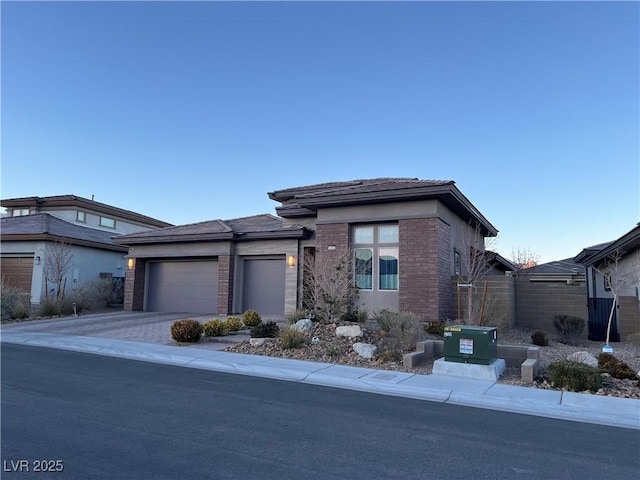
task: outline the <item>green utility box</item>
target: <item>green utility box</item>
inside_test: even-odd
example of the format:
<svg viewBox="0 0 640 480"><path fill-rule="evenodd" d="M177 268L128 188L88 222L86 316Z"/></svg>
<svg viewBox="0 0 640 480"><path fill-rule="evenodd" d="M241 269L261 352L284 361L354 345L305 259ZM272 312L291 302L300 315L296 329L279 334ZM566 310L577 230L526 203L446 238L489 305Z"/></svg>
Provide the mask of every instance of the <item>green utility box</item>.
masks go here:
<svg viewBox="0 0 640 480"><path fill-rule="evenodd" d="M444 330L444 355L445 361L450 362L465 363L487 365L491 364L497 357L497 327L479 327L460 325L455 326L447 326Z"/></svg>

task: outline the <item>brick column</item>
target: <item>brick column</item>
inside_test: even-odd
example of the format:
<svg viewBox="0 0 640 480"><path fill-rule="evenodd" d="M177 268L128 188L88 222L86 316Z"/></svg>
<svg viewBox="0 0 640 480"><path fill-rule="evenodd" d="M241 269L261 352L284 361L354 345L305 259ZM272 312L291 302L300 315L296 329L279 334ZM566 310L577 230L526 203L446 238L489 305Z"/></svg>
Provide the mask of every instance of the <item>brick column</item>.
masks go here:
<svg viewBox="0 0 640 480"><path fill-rule="evenodd" d="M451 275L450 228L447 224L436 218L416 219L400 220L399 225L400 244L399 249L399 283L400 287L399 302L401 311L411 311L426 321L443 320L450 316L450 281Z"/></svg>
<svg viewBox="0 0 640 480"><path fill-rule="evenodd" d="M233 255L220 255L218 258L218 273L217 306L217 313L226 315L232 313L233 303L234 264L235 256Z"/></svg>
<svg viewBox="0 0 640 480"><path fill-rule="evenodd" d="M317 225L316 230L316 258L320 261L331 259L336 261L349 252L350 247L349 242L349 224L345 223L341 224L335 224ZM335 249L330 250L330 248L335 247Z"/></svg>
<svg viewBox="0 0 640 480"><path fill-rule="evenodd" d="M133 269L127 269L125 274L124 299L124 311L141 311L144 307L144 301L146 261L139 259L135 259L135 264Z"/></svg>

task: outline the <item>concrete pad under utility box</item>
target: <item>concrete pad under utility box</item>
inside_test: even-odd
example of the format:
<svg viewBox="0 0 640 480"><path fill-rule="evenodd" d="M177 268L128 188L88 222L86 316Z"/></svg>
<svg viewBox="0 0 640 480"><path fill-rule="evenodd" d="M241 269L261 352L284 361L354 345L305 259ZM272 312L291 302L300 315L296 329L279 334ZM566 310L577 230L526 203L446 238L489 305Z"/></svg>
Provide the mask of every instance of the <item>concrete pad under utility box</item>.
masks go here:
<svg viewBox="0 0 640 480"><path fill-rule="evenodd" d="M506 364L504 359L497 359L488 365L473 364L452 362L448 362L443 358L434 361L432 373L436 374L453 376L457 377L497 381L506 368Z"/></svg>

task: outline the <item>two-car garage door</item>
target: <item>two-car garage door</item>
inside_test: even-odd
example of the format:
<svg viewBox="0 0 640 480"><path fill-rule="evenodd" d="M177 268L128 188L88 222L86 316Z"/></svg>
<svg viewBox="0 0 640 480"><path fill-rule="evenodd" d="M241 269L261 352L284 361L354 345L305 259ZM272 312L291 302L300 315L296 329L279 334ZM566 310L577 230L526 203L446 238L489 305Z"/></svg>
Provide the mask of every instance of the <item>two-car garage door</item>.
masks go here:
<svg viewBox="0 0 640 480"><path fill-rule="evenodd" d="M180 261L150 262L148 266L147 311L170 312L183 312L212 314L217 312L217 305L218 262L213 260L206 261Z"/></svg>

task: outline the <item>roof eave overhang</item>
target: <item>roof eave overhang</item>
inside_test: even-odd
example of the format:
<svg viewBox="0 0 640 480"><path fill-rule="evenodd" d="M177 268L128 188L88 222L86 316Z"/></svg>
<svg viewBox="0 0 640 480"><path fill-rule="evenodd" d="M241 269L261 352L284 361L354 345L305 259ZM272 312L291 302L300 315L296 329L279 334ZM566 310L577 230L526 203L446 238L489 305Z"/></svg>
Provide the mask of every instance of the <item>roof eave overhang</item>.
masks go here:
<svg viewBox="0 0 640 480"><path fill-rule="evenodd" d="M116 244L109 244L79 239L63 236L54 235L44 233L46 234L18 234L0 235L0 241L4 242L15 241L41 241L64 242L72 245L83 246L108 250L126 252L127 248Z"/></svg>
<svg viewBox="0 0 640 480"><path fill-rule="evenodd" d="M471 203L452 183L447 185L428 186L381 192L370 192L358 194L342 194L328 195L324 197L300 198L298 202L300 207L310 210L316 210L320 208L395 202L401 201L437 199L462 218L470 223L479 225L484 235L490 237L497 237L498 231Z"/></svg>
<svg viewBox="0 0 640 480"><path fill-rule="evenodd" d="M618 252L623 256L629 253L640 249L640 225L606 247L594 253L585 254L584 251L574 258L574 262L587 266L598 266L605 262Z"/></svg>
<svg viewBox="0 0 640 480"><path fill-rule="evenodd" d="M164 243L185 243L205 241L226 241L233 240L236 238L236 234L226 232L219 234L199 234L167 236L168 235L159 235L139 237L138 238L126 236L112 238L116 244L131 246L129 245Z"/></svg>

